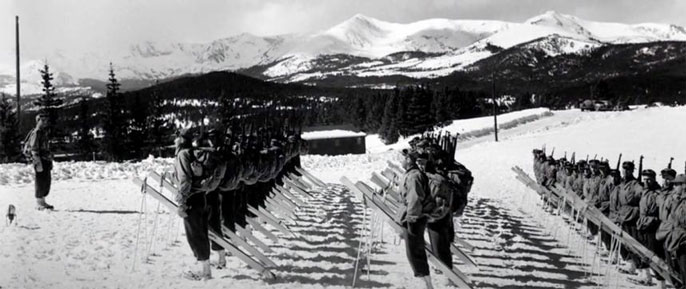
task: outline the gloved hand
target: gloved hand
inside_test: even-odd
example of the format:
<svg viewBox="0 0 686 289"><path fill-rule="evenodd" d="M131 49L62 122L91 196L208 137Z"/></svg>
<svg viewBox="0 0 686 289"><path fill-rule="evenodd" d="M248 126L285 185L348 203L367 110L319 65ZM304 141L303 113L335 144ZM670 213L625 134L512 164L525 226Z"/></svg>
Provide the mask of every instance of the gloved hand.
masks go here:
<svg viewBox="0 0 686 289"><path fill-rule="evenodd" d="M36 172L42 172L43 170L43 168L42 163L40 159L38 159L33 161Z"/></svg>
<svg viewBox="0 0 686 289"><path fill-rule="evenodd" d="M186 218L188 215L186 211L188 210L188 208L185 204L181 204L183 205L178 206L177 210L177 214L182 218Z"/></svg>

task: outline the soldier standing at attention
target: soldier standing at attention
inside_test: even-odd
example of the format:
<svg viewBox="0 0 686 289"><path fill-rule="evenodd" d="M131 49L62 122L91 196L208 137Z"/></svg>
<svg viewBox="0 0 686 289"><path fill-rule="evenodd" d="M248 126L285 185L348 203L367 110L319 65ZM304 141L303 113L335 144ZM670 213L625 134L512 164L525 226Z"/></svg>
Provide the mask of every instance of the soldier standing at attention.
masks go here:
<svg viewBox="0 0 686 289"><path fill-rule="evenodd" d="M416 163L420 155L416 152L405 149L402 153L404 157L402 165L406 171L401 183L400 192L404 207L399 208L396 220L405 227L406 231L405 235L406 253L415 277L423 279L425 283L426 288L433 288L430 275L427 256L425 250L425 243L424 236L426 229L428 218L423 214L424 204L429 197L428 177L421 171Z"/></svg>
<svg viewBox="0 0 686 289"><path fill-rule="evenodd" d="M37 209L40 210L46 209L53 210L53 206L45 202L45 198L49 195L51 185L52 153L50 152L47 116L46 114L40 114L36 116L36 126L29 134L28 140L26 145L30 148L30 157L32 161L35 173L35 196L37 203Z"/></svg>

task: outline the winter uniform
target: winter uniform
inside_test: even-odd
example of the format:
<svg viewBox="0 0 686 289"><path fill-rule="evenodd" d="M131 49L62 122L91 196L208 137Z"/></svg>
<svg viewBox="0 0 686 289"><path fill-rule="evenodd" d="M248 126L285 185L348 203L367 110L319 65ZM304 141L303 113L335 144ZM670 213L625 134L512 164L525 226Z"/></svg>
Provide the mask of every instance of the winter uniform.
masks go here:
<svg viewBox="0 0 686 289"><path fill-rule="evenodd" d="M35 197L38 199L42 199L49 195L51 184L52 155L50 149L48 131L46 128L36 127L30 133L28 140L31 151L32 158L35 174ZM37 168L42 165L42 171L39 173Z"/></svg>
<svg viewBox="0 0 686 289"><path fill-rule="evenodd" d="M648 248L657 254L660 258L664 258L664 251L661 245L656 239L656 232L660 224L659 215L659 207L657 201L658 197L661 193L661 189L657 183L653 183L647 184L639 203L639 217L636 223L636 227L640 242L647 248Z"/></svg>
<svg viewBox="0 0 686 289"><path fill-rule="evenodd" d="M427 257L425 250L424 234L427 223L427 218L423 216L423 202L426 200L429 193L428 182L426 175L414 164L407 169L400 186L400 193L404 207L398 210L399 215L395 218L406 227L405 239L407 256L415 277L424 277L430 275ZM415 155L414 160L417 160Z"/></svg>

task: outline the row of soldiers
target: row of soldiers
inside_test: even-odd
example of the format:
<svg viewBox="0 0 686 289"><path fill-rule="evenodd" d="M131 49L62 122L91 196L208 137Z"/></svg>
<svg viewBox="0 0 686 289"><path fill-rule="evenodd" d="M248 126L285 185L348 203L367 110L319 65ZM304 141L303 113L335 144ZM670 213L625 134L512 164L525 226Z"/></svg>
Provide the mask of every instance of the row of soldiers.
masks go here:
<svg viewBox="0 0 686 289"><path fill-rule="evenodd" d="M666 262L674 271L680 273L680 280L686 280L686 175L677 173L671 166L671 160L667 168L661 170L662 185L657 182L657 173L651 169L641 170L639 165L638 178L634 176L635 163L627 161L620 163L613 169L607 160L583 160L575 161L564 158L554 159L552 155L547 156L544 150L534 149L534 172L538 183L549 188L553 186L561 187L574 193L586 201L588 205L596 207L608 218ZM649 262L622 246L620 252L625 265L619 270L629 274L639 274L639 284L652 284L652 275L649 269ZM604 243L606 252L611 246L611 236L605 231L598 232L598 225L588 222L588 236ZM658 274L657 278L664 289L665 283Z"/></svg>
<svg viewBox="0 0 686 289"><path fill-rule="evenodd" d="M226 253L220 245L209 240L208 229L221 235L223 225L235 233L236 226L247 227L246 217L256 217L248 211L248 205L257 208L264 205L265 200L276 183L282 185L282 177L289 172L297 174L295 168L300 166L300 154L307 152L307 143L294 131L263 129L249 134L237 133L233 131L210 131L206 133L195 133L190 129L178 130L175 142L176 150L174 168L174 175L178 190L174 198L178 206L178 213L183 219L187 240L196 258L202 266L201 270L186 272L184 277L194 280L202 280L211 278L210 251L216 251L218 257L217 268L221 270L226 264Z"/></svg>

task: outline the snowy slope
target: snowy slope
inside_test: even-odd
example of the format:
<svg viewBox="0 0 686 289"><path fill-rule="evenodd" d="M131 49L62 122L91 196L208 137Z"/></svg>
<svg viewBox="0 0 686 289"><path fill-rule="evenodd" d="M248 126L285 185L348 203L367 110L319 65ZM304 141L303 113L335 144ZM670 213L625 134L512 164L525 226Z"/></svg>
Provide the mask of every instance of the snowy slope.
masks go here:
<svg viewBox="0 0 686 289"><path fill-rule="evenodd" d="M285 236L279 244L273 244L278 282L265 282L254 272L230 256L228 269L214 271L215 278L206 282L189 282L180 277L180 273L194 265L192 253L185 242L179 220L165 210L156 218L157 203L148 197L141 216L141 191L126 178L150 169L161 170L170 164L168 159L150 160L134 164L113 164L74 162L56 163L54 175L55 181L49 200L59 210L51 213L34 211L30 171L20 164L0 165L0 208L13 204L18 208L18 225L0 228L0 286L5 288L264 288L344 288L351 284L362 218L362 205L351 199L351 194L335 185L325 191L316 191L317 201L293 228L305 237L296 239ZM456 267L469 273L477 288L594 288L583 272L589 267L582 255L593 248L567 234L564 221L546 219L533 192L516 181L509 167L516 165L531 171L531 149L546 144L548 148L556 147L556 155L576 151L578 158L596 153L613 161L620 152L629 160L645 155L645 167L660 170L672 155L678 165L686 159L686 154L681 150L686 143L686 136L674 133L672 124L686 122L686 109L661 107L624 112L606 112L554 111L553 115L500 131L500 142L494 143L489 134L460 141L457 159L472 169L476 178L466 215L460 219L459 235L477 247L472 254L482 268L478 272L460 265ZM370 279L364 273L358 283L360 287L383 288L418 288L405 258L404 247L388 226L384 226L382 239L373 255ZM371 172L384 169L387 160L397 159L397 150L377 153L328 157L304 156L303 166L328 182L335 183L343 174L354 180L366 180ZM488 119L458 120L452 126L478 130L488 123ZM628 282L625 275L609 271L616 279L616 288L644 288ZM432 274L436 288L446 288L444 276ZM537 114L531 110L525 114L508 116L512 121ZM140 244L136 245L137 225L142 221ZM144 252L154 253L143 263ZM155 219L159 225L153 235ZM558 234L553 233L554 227L561 228Z"/></svg>
<svg viewBox="0 0 686 289"><path fill-rule="evenodd" d="M404 24L387 22L358 14L328 29L308 34L290 34L264 37L245 33L205 43L167 43L145 42L132 45L125 51L97 51L75 55L67 51L57 51L51 55L34 58L24 56L23 70L25 75L27 93L33 93L38 82L37 69L46 58L54 71L62 75L57 84L75 84L82 78L106 79L109 62L113 62L120 78L127 79L160 79L187 74L194 74L220 70L233 70L258 68L261 77L281 81L300 81L340 75L371 76L404 75L417 78L443 76L492 55L487 46L507 48L539 39L534 49L540 49L552 56L568 53L579 53L603 45L660 41L686 41L686 29L674 25L649 23L632 25L591 21L550 11L520 23L491 20L474 20L430 19ZM10 93L14 70L13 62L7 57L0 65L0 89ZM413 57L390 58L386 56L404 52L420 52L428 55ZM329 56L337 54L360 58L360 62L346 63L343 59Z"/></svg>

